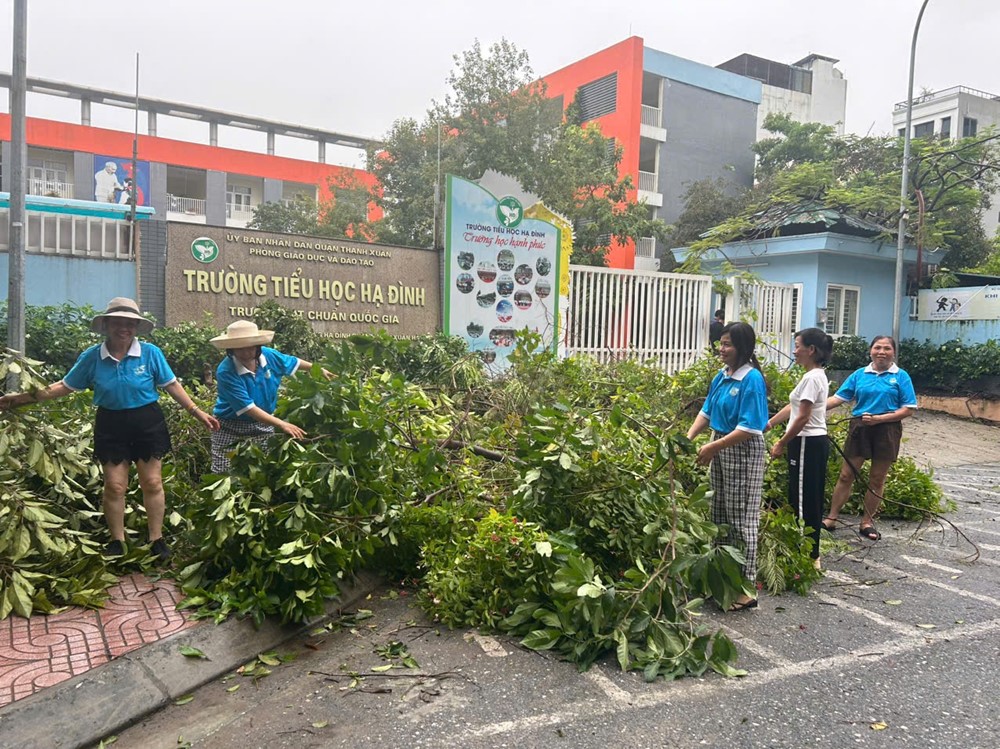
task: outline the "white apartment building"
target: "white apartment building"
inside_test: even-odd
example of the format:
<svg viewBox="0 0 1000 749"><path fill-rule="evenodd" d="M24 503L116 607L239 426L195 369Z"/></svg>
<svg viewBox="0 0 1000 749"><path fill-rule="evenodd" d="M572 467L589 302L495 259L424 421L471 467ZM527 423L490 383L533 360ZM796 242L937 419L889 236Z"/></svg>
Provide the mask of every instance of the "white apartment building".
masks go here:
<svg viewBox="0 0 1000 749"><path fill-rule="evenodd" d="M757 140L773 135L763 129L764 120L770 112L787 113L797 122L817 122L834 127L837 135L843 135L846 108L847 82L840 70L835 66L838 60L820 55L812 54L790 65L744 53L716 67L758 80L762 85L761 101L757 112Z"/></svg>
<svg viewBox="0 0 1000 749"><path fill-rule="evenodd" d="M913 99L911 138L929 137L954 138L971 137L980 133L986 128L1000 126L1000 96L963 86L957 86L937 92L928 92ZM984 212L983 225L988 237L993 237L1000 226L1000 191L991 197L991 206ZM893 115L893 126L900 137L904 136L907 105L906 101L895 104Z"/></svg>

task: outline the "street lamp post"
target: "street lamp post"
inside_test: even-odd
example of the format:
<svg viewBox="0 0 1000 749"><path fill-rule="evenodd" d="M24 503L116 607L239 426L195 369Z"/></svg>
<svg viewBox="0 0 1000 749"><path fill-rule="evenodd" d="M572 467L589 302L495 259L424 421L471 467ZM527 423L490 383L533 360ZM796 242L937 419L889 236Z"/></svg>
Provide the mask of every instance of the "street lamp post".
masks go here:
<svg viewBox="0 0 1000 749"><path fill-rule="evenodd" d="M910 54L906 113L900 199L900 212L898 226L893 315L893 338L899 341L903 285L904 258L909 180L909 162L910 158L914 76L916 45L922 16L929 0L923 0L914 27Z"/></svg>

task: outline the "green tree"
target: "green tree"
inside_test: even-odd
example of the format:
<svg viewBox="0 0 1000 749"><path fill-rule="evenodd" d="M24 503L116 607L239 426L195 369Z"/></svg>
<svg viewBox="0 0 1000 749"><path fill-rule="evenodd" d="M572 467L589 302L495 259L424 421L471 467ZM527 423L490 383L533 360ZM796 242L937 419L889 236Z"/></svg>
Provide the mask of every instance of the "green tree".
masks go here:
<svg viewBox="0 0 1000 749"><path fill-rule="evenodd" d="M888 238L898 222L903 139L885 136L836 136L830 126L794 122L786 115L769 115L764 125L777 135L760 141L753 147L759 158L758 180L743 211L713 228L707 237L693 243L695 260L699 252L739 238L755 238L777 234L784 218L807 207L839 210L883 227ZM910 237L927 249L946 248L945 264L955 269L981 263L991 249L982 229L982 213L997 185L1000 150L997 134L989 132L957 141L929 138L912 140L909 215Z"/></svg>
<svg viewBox="0 0 1000 749"><path fill-rule="evenodd" d="M688 187L684 196L685 208L675 223L668 239L671 246L676 247L686 246L698 240L699 236L713 227L739 214L749 197L749 191L743 190L734 193L732 184L721 178L709 179L694 181Z"/></svg>
<svg viewBox="0 0 1000 749"><path fill-rule="evenodd" d="M621 149L612 149L596 124L580 125L577 107L571 105L564 116L556 101L549 99L530 66L527 53L504 39L484 50L478 41L468 50L455 57L455 67L446 80L450 91L441 102L434 102L422 121L403 119L394 124L380 146L369 151L368 168L382 187L375 200L385 213L378 229L382 241L425 247L433 243L435 192L439 174L450 173L468 179L479 179L487 169L505 173L537 196L550 208L566 216L574 225L574 262L603 265L611 237L623 242L645 236L665 237L666 225L650 216L649 208L630 197L635 191L630 178L618 176Z"/></svg>
<svg viewBox="0 0 1000 749"><path fill-rule="evenodd" d="M290 233L335 238L349 238L375 241L374 225L369 218L369 205L373 199L373 191L353 173L346 171L337 176L328 178L327 185L328 198L318 202L314 197L299 193L292 201L268 202L256 207L247 228L280 233Z"/></svg>

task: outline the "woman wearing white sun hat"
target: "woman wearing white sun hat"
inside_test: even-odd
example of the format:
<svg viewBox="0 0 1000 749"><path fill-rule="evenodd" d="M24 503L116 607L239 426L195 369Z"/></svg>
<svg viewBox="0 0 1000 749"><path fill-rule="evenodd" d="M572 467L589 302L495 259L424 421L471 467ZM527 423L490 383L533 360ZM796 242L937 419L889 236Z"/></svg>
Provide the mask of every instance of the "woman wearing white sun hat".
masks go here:
<svg viewBox="0 0 1000 749"><path fill-rule="evenodd" d="M303 359L287 355L265 345L272 342L275 331L259 329L253 321L237 320L229 325L224 334L211 339L212 344L228 354L217 368L216 374L218 398L213 411L222 427L213 434L211 448L213 473L226 474L230 468L229 451L233 444L242 441L264 442L272 435L276 427L297 440L306 434L300 427L274 416L281 378L304 368L312 368L312 363ZM323 368L324 377L330 378L333 374Z"/></svg>
<svg viewBox="0 0 1000 749"><path fill-rule="evenodd" d="M170 551L162 537L165 497L162 482L162 459L171 449L170 437L163 414L158 404L158 389L162 389L211 431L219 429L216 418L200 410L178 381L159 347L136 338L137 333L146 334L154 328L153 322L141 316L137 303L130 298L116 297L109 302L105 312L94 317L90 329L105 335L105 341L84 351L64 379L34 393L11 394L0 397L0 410L14 406L57 398L79 390L94 389L93 403L98 407L94 433L94 456L102 466L104 479L103 508L112 539L105 552L105 556L121 556L124 552L124 512L130 465L135 462L146 511L151 553L161 561L169 559Z"/></svg>

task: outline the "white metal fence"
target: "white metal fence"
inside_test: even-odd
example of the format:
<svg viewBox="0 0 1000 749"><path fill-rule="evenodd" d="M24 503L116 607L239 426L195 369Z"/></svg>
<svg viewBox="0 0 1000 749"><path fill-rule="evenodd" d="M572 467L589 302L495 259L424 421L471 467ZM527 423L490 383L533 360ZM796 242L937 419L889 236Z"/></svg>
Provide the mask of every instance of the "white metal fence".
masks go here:
<svg viewBox="0 0 1000 749"><path fill-rule="evenodd" d="M27 182L27 193L33 195L64 198L70 199L74 197L74 184L61 181L29 178Z"/></svg>
<svg viewBox="0 0 1000 749"><path fill-rule="evenodd" d="M206 201L203 199L184 197L167 194L167 210L170 212L183 213L189 215L206 215Z"/></svg>
<svg viewBox="0 0 1000 749"><path fill-rule="evenodd" d="M571 265L571 297L564 334L567 354L571 355L588 354L602 361L632 359L645 362L671 373L685 368L695 361L708 345L708 333L711 316L712 278L705 276L624 270Z"/></svg>
<svg viewBox="0 0 1000 749"><path fill-rule="evenodd" d="M126 221L73 215L27 211L26 216L25 249L29 253L118 260L132 260L129 243L130 224ZM8 251L9 221L9 210L0 208L0 251Z"/></svg>
<svg viewBox="0 0 1000 749"><path fill-rule="evenodd" d="M790 363L794 344L795 320L794 307L796 286L792 284L754 282L739 278L733 278L728 281L735 292L727 297L726 321L745 320L754 327L758 341L756 353L761 362L768 361L784 367Z"/></svg>
<svg viewBox="0 0 1000 749"><path fill-rule="evenodd" d="M646 105L641 105L641 124L657 127L661 127L662 120L660 108Z"/></svg>

